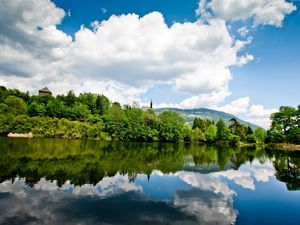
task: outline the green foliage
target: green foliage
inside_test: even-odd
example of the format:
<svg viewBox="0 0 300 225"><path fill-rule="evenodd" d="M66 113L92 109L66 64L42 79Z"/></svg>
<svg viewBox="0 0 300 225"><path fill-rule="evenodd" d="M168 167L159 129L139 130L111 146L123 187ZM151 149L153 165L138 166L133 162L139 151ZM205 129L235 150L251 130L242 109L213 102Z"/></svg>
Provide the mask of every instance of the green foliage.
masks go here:
<svg viewBox="0 0 300 225"><path fill-rule="evenodd" d="M110 134L113 139L118 140L125 136L125 131L124 133L125 127L125 122L124 124L125 119L125 115L124 112L119 104L115 104L114 102L109 110L109 112L105 115L104 120L104 121L106 125L106 132Z"/></svg>
<svg viewBox="0 0 300 225"><path fill-rule="evenodd" d="M0 134L9 134L7 133L11 132L13 124L12 125L14 118L14 116L12 115L3 115L3 113L0 117Z"/></svg>
<svg viewBox="0 0 300 225"><path fill-rule="evenodd" d="M95 103L96 113L98 113L100 115L104 115L109 110L110 104L109 99L103 95L98 95Z"/></svg>
<svg viewBox="0 0 300 225"><path fill-rule="evenodd" d="M27 112L27 106L23 99L20 98L15 96L10 95L4 100L4 104L9 107L8 113L15 115L26 114Z"/></svg>
<svg viewBox="0 0 300 225"><path fill-rule="evenodd" d="M46 115L50 117L63 118L68 118L67 112L67 108L62 101L60 101L57 99L51 99L47 102L46 109Z"/></svg>
<svg viewBox="0 0 300 225"><path fill-rule="evenodd" d="M238 144L240 141L240 137L238 135L230 134L228 138L228 140L229 144L234 145L238 145Z"/></svg>
<svg viewBox="0 0 300 225"><path fill-rule="evenodd" d="M240 140L244 141L246 136L247 130L249 127L252 132L251 126L250 128L248 125L248 128L244 126L237 121L237 119L233 118L229 120L230 124L229 128L232 134L233 134L238 136Z"/></svg>
<svg viewBox="0 0 300 225"><path fill-rule="evenodd" d="M290 129L289 130L286 136L286 140L290 143L296 144L300 144L300 128L298 127L294 127Z"/></svg>
<svg viewBox="0 0 300 225"><path fill-rule="evenodd" d="M256 141L257 141L257 143L261 144L265 142L267 135L266 131L262 128L258 128L256 129L255 129L254 133Z"/></svg>
<svg viewBox="0 0 300 225"><path fill-rule="evenodd" d="M271 117L272 122L270 130L267 133L267 141L270 142L278 143L287 142L295 144L300 144L299 130L300 128L300 104L296 110L295 108L288 106L282 106L279 108L279 112L273 113Z"/></svg>
<svg viewBox="0 0 300 225"><path fill-rule="evenodd" d="M179 113L172 111L162 111L159 115L150 109L145 111L137 107L132 107L128 105L123 107L117 102L111 103L108 98L103 95L88 93L83 93L78 96L75 95L73 91L69 91L67 95L49 96L30 96L26 93L21 92L15 89L7 89L4 87L0 87L0 133L5 134L12 132L25 133L32 132L34 136L46 137L79 138L112 139L126 141L149 141L176 142L180 141L191 142L207 142L211 143L219 141L234 144L246 140L246 135L254 134L251 128L241 125L235 118L231 119L229 128L221 119L215 126L213 121L195 117L192 128L185 124L184 120ZM300 111L289 108L281 108L281 115L275 115L276 132L280 133L280 129L286 129L283 140L286 136L292 124L297 124L298 118L292 116L294 112ZM260 130L256 130L255 137L260 144L265 140L265 134ZM289 135L289 140L297 142L297 134L298 130L293 130ZM272 129L268 139L273 141L281 138ZM289 117L280 118L284 113L288 113ZM284 121L287 125L283 126L279 122Z"/></svg>
<svg viewBox="0 0 300 225"><path fill-rule="evenodd" d="M283 130L280 125L275 125L273 124L270 129L270 130L267 131L267 142L276 143L280 143L284 142L286 138Z"/></svg>
<svg viewBox="0 0 300 225"><path fill-rule="evenodd" d="M92 139L110 139L104 132L104 127L103 123L99 122L92 124L84 122L72 121L65 119L61 119L46 117L30 117L26 115L19 115L14 117L10 116L5 116L1 117L0 122L0 133L6 133L10 132L17 133L26 133L31 132L37 137L60 138L73 138Z"/></svg>
<svg viewBox="0 0 300 225"><path fill-rule="evenodd" d="M193 139L191 139L195 142L204 142L206 141L205 134L201 129L196 128L195 130L194 128L192 135L193 135Z"/></svg>
<svg viewBox="0 0 300 225"><path fill-rule="evenodd" d="M165 111L160 114L159 115L159 137L161 141L165 141L170 142L175 141L175 142L183 139L183 128L185 123L181 115L176 112L172 111Z"/></svg>
<svg viewBox="0 0 300 225"><path fill-rule="evenodd" d="M257 140L255 134L250 134L246 136L246 141L249 143L257 143Z"/></svg>
<svg viewBox="0 0 300 225"><path fill-rule="evenodd" d="M251 134L253 134L253 131L251 127L249 126L247 126L246 129L246 135Z"/></svg>
<svg viewBox="0 0 300 225"><path fill-rule="evenodd" d="M37 101L33 101L29 106L28 111L28 115L33 116L44 116L46 113L46 109L44 104L42 103L39 104Z"/></svg>
<svg viewBox="0 0 300 225"><path fill-rule="evenodd" d="M214 123L212 120L207 119L203 119L199 117L196 117L193 122L192 129L196 129L197 128L201 130L203 132L207 131L206 130L209 126L210 125Z"/></svg>
<svg viewBox="0 0 300 225"><path fill-rule="evenodd" d="M74 103L73 107L70 107L68 111L69 116L67 117L73 120L86 120L89 116L91 113L91 112L88 108L88 106L78 102L76 103Z"/></svg>
<svg viewBox="0 0 300 225"><path fill-rule="evenodd" d="M205 133L205 137L207 141L207 142L211 143L216 141L217 137L217 130L218 130L216 126L217 125L212 125L214 124L210 125L207 129Z"/></svg>
<svg viewBox="0 0 300 225"><path fill-rule="evenodd" d="M77 99L73 91L72 90L68 92L67 96L64 97L64 101L66 105L70 107L74 105L77 101Z"/></svg>
<svg viewBox="0 0 300 225"><path fill-rule="evenodd" d="M189 129L191 128L187 125L185 125L183 129L183 139L184 141L189 143L194 141L194 137L193 135L194 133L192 129Z"/></svg>
<svg viewBox="0 0 300 225"><path fill-rule="evenodd" d="M297 121L296 118L297 114L297 110L292 107L286 106L281 106L279 110L279 112L273 114L271 118L272 119L272 123L275 124L280 125L284 131L285 135L287 133L289 129L295 126Z"/></svg>
<svg viewBox="0 0 300 225"><path fill-rule="evenodd" d="M1 115L5 115L9 114L11 110L10 109L8 105L4 103L0 103L0 113Z"/></svg>
<svg viewBox="0 0 300 225"><path fill-rule="evenodd" d="M229 129L222 119L219 119L216 125L217 127L217 140L220 141L228 141L229 137L230 134Z"/></svg>

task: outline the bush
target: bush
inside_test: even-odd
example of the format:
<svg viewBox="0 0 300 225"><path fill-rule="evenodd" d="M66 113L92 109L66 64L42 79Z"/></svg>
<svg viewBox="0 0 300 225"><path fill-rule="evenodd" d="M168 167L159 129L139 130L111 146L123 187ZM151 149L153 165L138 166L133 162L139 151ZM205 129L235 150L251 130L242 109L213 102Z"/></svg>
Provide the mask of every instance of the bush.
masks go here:
<svg viewBox="0 0 300 225"><path fill-rule="evenodd" d="M230 134L228 138L229 140L228 139L229 144L233 145L237 145L240 141L240 137L237 135Z"/></svg>
<svg viewBox="0 0 300 225"><path fill-rule="evenodd" d="M250 134L246 136L246 142L249 143L256 143L257 142L256 138L254 134Z"/></svg>

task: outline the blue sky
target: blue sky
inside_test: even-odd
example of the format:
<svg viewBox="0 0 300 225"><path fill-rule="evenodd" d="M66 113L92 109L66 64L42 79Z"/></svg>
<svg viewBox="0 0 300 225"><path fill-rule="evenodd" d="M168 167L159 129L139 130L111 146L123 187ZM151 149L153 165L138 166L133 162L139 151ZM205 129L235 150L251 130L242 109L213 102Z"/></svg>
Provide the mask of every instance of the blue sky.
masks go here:
<svg viewBox="0 0 300 225"><path fill-rule="evenodd" d="M87 5L87 3L83 1L63 0L54 0L55 4L63 9L67 12L69 9L71 12L71 17L65 19L59 27L69 34L72 35L79 30L80 27L83 23L86 27L90 25L91 21L98 20L106 20L112 15L118 15L122 14L135 13L141 16L143 16L154 11L158 11L162 13L167 23L170 25L174 22L194 21L197 19L195 13L198 3L198 1L194 0L163 0L165 1L157 0L89 0Z"/></svg>
<svg viewBox="0 0 300 225"><path fill-rule="evenodd" d="M299 1L271 0L251 0L247 1L233 0L105 0L76 1L72 0L19 0L14 3L8 0L0 0L2 4L0 11L1 16L0 47L4 50L0 55L2 61L0 65L0 84L10 87L15 87L35 93L39 88L46 85L56 94L65 92L71 89L78 93L83 91L100 92L121 103L131 103L136 100L142 105L147 104L152 98L156 107L170 106L185 108L207 107L232 113L252 122L268 127L269 115L282 105L298 106L299 102L300 90L298 86L300 79L299 73L300 27Z"/></svg>
<svg viewBox="0 0 300 225"><path fill-rule="evenodd" d="M232 70L236 78L231 83L231 89L235 96L249 95L253 101L258 102L268 107L277 107L281 105L288 105L297 106L299 102L300 91L299 87L300 79L300 66L299 62L300 56L300 43L299 39L300 35L300 13L297 11L286 17L283 26L279 28L271 26L265 26L257 29L252 33L254 40L252 46L250 46L249 51L256 56L257 60L244 66L241 68L235 68ZM299 9L299 2L296 4Z"/></svg>

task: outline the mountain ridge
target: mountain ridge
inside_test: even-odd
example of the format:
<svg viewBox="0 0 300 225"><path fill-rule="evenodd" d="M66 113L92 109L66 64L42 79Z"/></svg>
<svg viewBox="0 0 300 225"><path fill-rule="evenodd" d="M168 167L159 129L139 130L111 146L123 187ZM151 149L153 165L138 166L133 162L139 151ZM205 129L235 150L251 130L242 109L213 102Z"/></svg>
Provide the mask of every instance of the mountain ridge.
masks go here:
<svg viewBox="0 0 300 225"><path fill-rule="evenodd" d="M255 129L259 127L261 127L257 125L241 119L236 116L232 114L221 111L205 108L185 109L177 108L168 107L164 108L158 108L154 109L154 111L159 113L163 111L169 110L174 111L182 115L184 119L187 123L192 125L194 118L199 117L207 119L210 119L216 122L221 118L227 124L229 124L229 119L233 118L237 119L241 124L249 126L253 129Z"/></svg>

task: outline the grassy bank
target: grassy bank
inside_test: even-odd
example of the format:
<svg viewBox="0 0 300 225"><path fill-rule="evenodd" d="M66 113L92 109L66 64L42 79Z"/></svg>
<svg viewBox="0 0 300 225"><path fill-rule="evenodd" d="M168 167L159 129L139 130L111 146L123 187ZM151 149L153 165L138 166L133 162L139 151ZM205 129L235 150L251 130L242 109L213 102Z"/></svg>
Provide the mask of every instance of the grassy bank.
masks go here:
<svg viewBox="0 0 300 225"><path fill-rule="evenodd" d="M293 144L287 143L269 143L271 144L266 144L265 147L269 149L275 150L292 151L300 151L300 145Z"/></svg>

